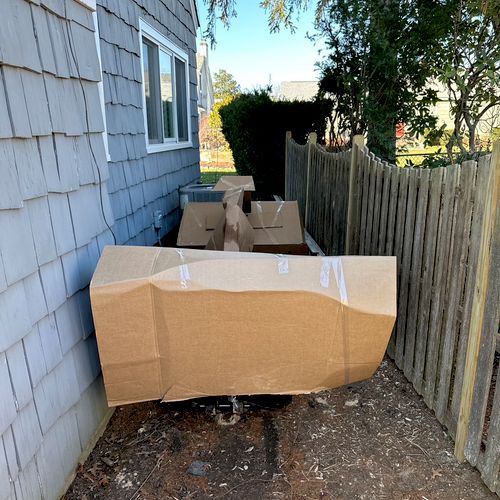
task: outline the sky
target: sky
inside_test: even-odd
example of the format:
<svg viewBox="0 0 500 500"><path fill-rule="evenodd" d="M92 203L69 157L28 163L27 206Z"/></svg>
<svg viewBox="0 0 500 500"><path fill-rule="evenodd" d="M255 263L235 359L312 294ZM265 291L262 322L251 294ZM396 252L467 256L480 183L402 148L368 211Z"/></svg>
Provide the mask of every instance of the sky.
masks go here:
<svg viewBox="0 0 500 500"><path fill-rule="evenodd" d="M265 10L259 7L260 0L238 0L236 4L237 17L233 19L228 30L219 21L216 31L216 48L209 48L209 63L212 74L220 69L224 69L233 75L243 89L254 89L268 84L279 85L282 81L297 80L318 80L318 73L315 69L315 63L320 59L317 46L306 38L306 32L313 32L314 7L307 12L302 12L299 19L294 22L297 29L293 34L283 27L279 33L270 34ZM199 0L198 4L201 29L202 34L207 26L207 10L203 0Z"/></svg>

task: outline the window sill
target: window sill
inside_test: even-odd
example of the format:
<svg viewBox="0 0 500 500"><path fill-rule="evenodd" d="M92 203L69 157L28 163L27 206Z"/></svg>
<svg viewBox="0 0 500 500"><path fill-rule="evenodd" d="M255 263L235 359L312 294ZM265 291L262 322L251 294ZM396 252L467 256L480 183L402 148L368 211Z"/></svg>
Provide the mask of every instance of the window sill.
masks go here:
<svg viewBox="0 0 500 500"><path fill-rule="evenodd" d="M167 143L148 145L146 146L146 150L148 154L150 154L168 151L177 150L181 149L192 148L193 146L192 142L182 142L180 143Z"/></svg>

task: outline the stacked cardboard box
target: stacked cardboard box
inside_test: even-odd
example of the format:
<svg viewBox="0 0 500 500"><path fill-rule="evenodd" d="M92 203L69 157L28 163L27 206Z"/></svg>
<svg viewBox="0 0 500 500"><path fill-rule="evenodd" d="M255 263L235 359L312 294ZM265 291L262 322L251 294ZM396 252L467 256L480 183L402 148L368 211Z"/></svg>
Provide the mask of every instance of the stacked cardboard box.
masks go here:
<svg viewBox="0 0 500 500"><path fill-rule="evenodd" d="M297 201L276 202L272 201L257 202L249 199L253 182L251 177L228 176L221 179L217 185L220 189L227 186L222 203L188 203L185 208L179 231L177 243L179 247L217 250L246 251L288 254L308 255L308 248L304 241L304 233L300 218ZM245 200L249 202L250 209L245 216L244 209Z"/></svg>
<svg viewBox="0 0 500 500"><path fill-rule="evenodd" d="M396 312L396 260L392 257L315 257L301 255L307 253L297 202L255 202L246 194L254 181L231 178L234 184L227 186L222 203L189 203L185 208L178 239L178 248L124 247L106 247L91 282L91 301L108 402L110 406L150 400L175 401L207 396L310 393L370 378L380 364L393 328ZM245 199L250 203L248 213L244 212Z"/></svg>

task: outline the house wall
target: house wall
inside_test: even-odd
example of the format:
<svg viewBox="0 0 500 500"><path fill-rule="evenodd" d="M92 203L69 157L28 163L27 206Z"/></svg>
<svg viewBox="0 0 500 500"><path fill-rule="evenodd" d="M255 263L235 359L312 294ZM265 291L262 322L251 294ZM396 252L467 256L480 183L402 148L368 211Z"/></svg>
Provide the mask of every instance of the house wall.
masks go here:
<svg viewBox="0 0 500 500"><path fill-rule="evenodd" d="M90 308L88 285L103 246L113 242L107 226L113 221L106 185L108 174L102 133L103 123L97 84L100 76L91 11L75 1L40 0L32 3L24 0L2 1L0 42L0 499L57 499L77 464L77 460L107 411Z"/></svg>
<svg viewBox="0 0 500 500"><path fill-rule="evenodd" d="M214 103L213 84L209 65L208 48L208 43L203 40L200 43L197 55L197 66L198 88L198 108L200 116L200 119L209 115L212 109Z"/></svg>
<svg viewBox="0 0 500 500"><path fill-rule="evenodd" d="M110 162L109 163L110 179L108 186L115 219L114 231L119 244L149 245L155 243L156 235L152 227L154 210L161 210L165 216L161 235L167 234L180 220L178 188L199 179L199 153L196 78L196 28L191 11L191 2L187 0L98 0L97 7ZM151 154L147 154L142 104L142 80L140 54L139 18L143 19L189 55L189 75L192 147Z"/></svg>
<svg viewBox="0 0 500 500"><path fill-rule="evenodd" d="M178 220L178 187L199 177L197 128L195 54L195 29L188 1L151 1L144 6L131 0L101 1L98 9L110 160L106 158L104 127L99 89L100 71L92 11L76 0L11 0L2 3L0 38L0 499L58 499L75 468L79 458L108 411L101 375L90 305L88 285L103 247L113 243L112 227L118 243L151 244L156 240L151 227L153 210L160 209L167 215L162 233L167 232ZM139 15L189 52L193 148L147 155L145 147L138 31Z"/></svg>

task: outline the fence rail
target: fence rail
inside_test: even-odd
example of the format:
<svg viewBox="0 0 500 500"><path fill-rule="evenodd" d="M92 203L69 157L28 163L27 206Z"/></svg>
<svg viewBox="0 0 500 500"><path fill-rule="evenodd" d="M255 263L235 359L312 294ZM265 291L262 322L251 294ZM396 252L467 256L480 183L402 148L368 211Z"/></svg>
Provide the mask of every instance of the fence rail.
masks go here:
<svg viewBox="0 0 500 500"><path fill-rule="evenodd" d="M299 145L287 134L286 177L286 199L298 199L305 227L329 256L346 253L364 255L396 255L398 260L398 317L388 349L388 353L456 441L456 457L478 467L488 488L500 494L500 389L492 382L498 369L498 356L495 352L499 320L500 284L500 229L498 204L500 179L500 144L496 145L493 155L482 156L479 160L437 169L400 168L377 159L356 137L352 150L339 153L328 153L311 138L306 145Z"/></svg>

